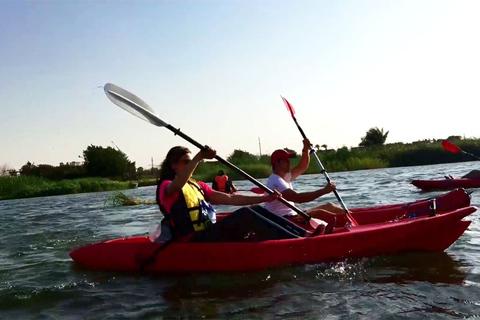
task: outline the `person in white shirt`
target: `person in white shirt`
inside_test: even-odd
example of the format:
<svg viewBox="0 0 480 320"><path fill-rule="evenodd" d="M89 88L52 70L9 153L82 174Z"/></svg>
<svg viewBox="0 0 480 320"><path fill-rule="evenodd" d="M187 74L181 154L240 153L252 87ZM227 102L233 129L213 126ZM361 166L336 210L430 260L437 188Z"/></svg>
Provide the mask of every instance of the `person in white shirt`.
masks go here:
<svg viewBox="0 0 480 320"><path fill-rule="evenodd" d="M292 186L292 182L299 176L308 169L310 158L309 152L310 148L310 140L304 140L301 160L295 168L291 168L290 159L295 155L284 150L279 149L273 152L270 159L273 171L272 175L268 178L267 185L270 189L275 190L281 193L283 198L292 203L304 203L312 201L319 197L329 193L336 189L336 185L332 182L320 189L309 192L296 192ZM332 222L338 226L344 224L348 221L344 210L339 206L332 203L326 203L307 210L306 212L313 217L323 220L330 223ZM297 213L277 200L265 204L265 208L274 213L288 219L297 219Z"/></svg>

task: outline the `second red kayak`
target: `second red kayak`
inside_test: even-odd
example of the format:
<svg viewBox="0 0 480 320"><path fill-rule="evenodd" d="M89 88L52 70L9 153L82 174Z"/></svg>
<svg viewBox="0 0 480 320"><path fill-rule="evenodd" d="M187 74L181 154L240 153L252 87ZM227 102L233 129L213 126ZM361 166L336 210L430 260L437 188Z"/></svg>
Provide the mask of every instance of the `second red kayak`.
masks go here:
<svg viewBox="0 0 480 320"><path fill-rule="evenodd" d="M432 180L412 180L412 184L417 187L424 191L445 190L451 190L457 188L480 188L480 179L456 178L458 179L454 179Z"/></svg>

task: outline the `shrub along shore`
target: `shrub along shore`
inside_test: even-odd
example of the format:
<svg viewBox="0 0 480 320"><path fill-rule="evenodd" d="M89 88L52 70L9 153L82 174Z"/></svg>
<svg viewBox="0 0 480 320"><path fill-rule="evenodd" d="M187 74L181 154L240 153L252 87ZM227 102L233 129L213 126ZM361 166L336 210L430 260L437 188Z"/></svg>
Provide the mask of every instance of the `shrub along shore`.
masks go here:
<svg viewBox="0 0 480 320"><path fill-rule="evenodd" d="M458 154L447 152L441 147L441 140L433 141L426 140L410 144L399 143L367 148L348 148L344 147L336 150L316 150L317 154L325 168L330 172L348 171L369 169L449 163L476 160L470 156L462 153ZM12 177L0 177L0 200L22 198L90 192L121 190L136 187L155 185L156 181L156 175L149 175L147 170L134 182L121 182L103 178L86 178L57 181L52 181L41 178L24 176ZM256 178L267 178L271 173L271 168L269 160L269 155L257 156L236 149L227 159L244 171ZM217 162L202 162L195 172L194 179L209 182L213 180L219 170L225 170L232 180L241 180L246 179L235 171ZM480 156L480 139L459 139L452 142L468 153ZM312 157L307 174L313 174L321 172ZM301 154L292 159L292 166L299 162Z"/></svg>

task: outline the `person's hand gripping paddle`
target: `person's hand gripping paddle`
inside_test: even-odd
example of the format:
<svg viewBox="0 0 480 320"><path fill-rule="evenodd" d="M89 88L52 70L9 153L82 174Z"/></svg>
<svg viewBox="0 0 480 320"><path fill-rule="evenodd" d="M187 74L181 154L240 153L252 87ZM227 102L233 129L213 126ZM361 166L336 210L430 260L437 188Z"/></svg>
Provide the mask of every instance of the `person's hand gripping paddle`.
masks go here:
<svg viewBox="0 0 480 320"><path fill-rule="evenodd" d="M304 140L308 140L304 132L298 123L295 116L295 111L291 104L282 96L281 97L292 117ZM339 194L336 189L333 191L337 199L345 212L348 219L353 226L358 226L358 224L348 210L345 204ZM321 171L324 175L328 183L332 182L327 172L314 150L310 144L310 149L309 153L314 156L319 167Z"/></svg>
<svg viewBox="0 0 480 320"><path fill-rule="evenodd" d="M162 120L148 104L135 95L111 83L107 83L104 87L105 92L108 98L115 104L130 113L141 119L159 127L164 127L181 137L202 150L206 147L199 143L179 130ZM233 164L217 155L216 154L215 159L230 168L236 171L270 195L275 194L275 192ZM313 218L308 214L288 202L283 198L281 197L277 199L285 205L306 219L311 227L315 229L324 223L323 221Z"/></svg>

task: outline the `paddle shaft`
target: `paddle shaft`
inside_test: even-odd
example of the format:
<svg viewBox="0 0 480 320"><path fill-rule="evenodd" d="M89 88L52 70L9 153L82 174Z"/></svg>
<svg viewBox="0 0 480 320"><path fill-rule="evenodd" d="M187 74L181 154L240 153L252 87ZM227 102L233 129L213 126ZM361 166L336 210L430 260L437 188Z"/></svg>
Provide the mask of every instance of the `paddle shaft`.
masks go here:
<svg viewBox="0 0 480 320"><path fill-rule="evenodd" d="M174 127L160 119L150 107L141 99L127 91L119 87L112 84L105 84L105 92L111 101L125 110L142 119L150 123L160 127L164 127L183 138L200 149L201 150L207 148ZM250 181L270 194L275 194L272 190L236 166L216 155L215 159L241 174ZM313 228L318 227L319 223L308 214L304 212L285 200L285 199L281 197L277 199L285 205L306 219ZM125 94L128 97L124 97Z"/></svg>
<svg viewBox="0 0 480 320"><path fill-rule="evenodd" d="M215 159L230 168L237 171L247 179L256 185L264 190L269 194L274 194L275 192L263 184L247 173L230 162L224 159L217 155L216 154ZM175 134L183 138L200 149L204 151L205 147L190 137L179 130L168 124L169 125L164 126ZM287 201L283 198L277 198L280 202L296 212L298 214L309 221L312 217L296 207Z"/></svg>
<svg viewBox="0 0 480 320"><path fill-rule="evenodd" d="M463 150L461 150L461 152L470 156L478 160L480 160L480 157L477 156L467 152Z"/></svg>
<svg viewBox="0 0 480 320"><path fill-rule="evenodd" d="M155 262L156 258L160 251L161 251L167 248L167 247L170 243L174 242L174 238L171 239L164 242L165 243L160 243L158 249L157 247L154 251L148 258L144 259L140 259L139 262L140 266L139 270L142 272L143 272L145 267Z"/></svg>
<svg viewBox="0 0 480 320"><path fill-rule="evenodd" d="M321 171L324 175L328 183L331 183L331 180L326 170L317 155L311 145L310 147L310 151L309 153L314 155L314 157ZM349 212L345 204L342 199L338 193L336 189L333 191L337 199L340 203L345 212ZM292 117L303 138L303 139L308 140L304 132L298 123L295 117L295 116L292 115Z"/></svg>
<svg viewBox="0 0 480 320"><path fill-rule="evenodd" d="M324 175L328 183L331 183L331 180L327 172L314 150L312 146L310 144L310 154L313 154L319 167L321 171ZM347 216L354 225L358 225L358 224L349 212L345 204L336 189L333 190L333 191L337 199L341 205ZM304 140L308 140L304 132L298 123L295 116L292 113L292 117Z"/></svg>

